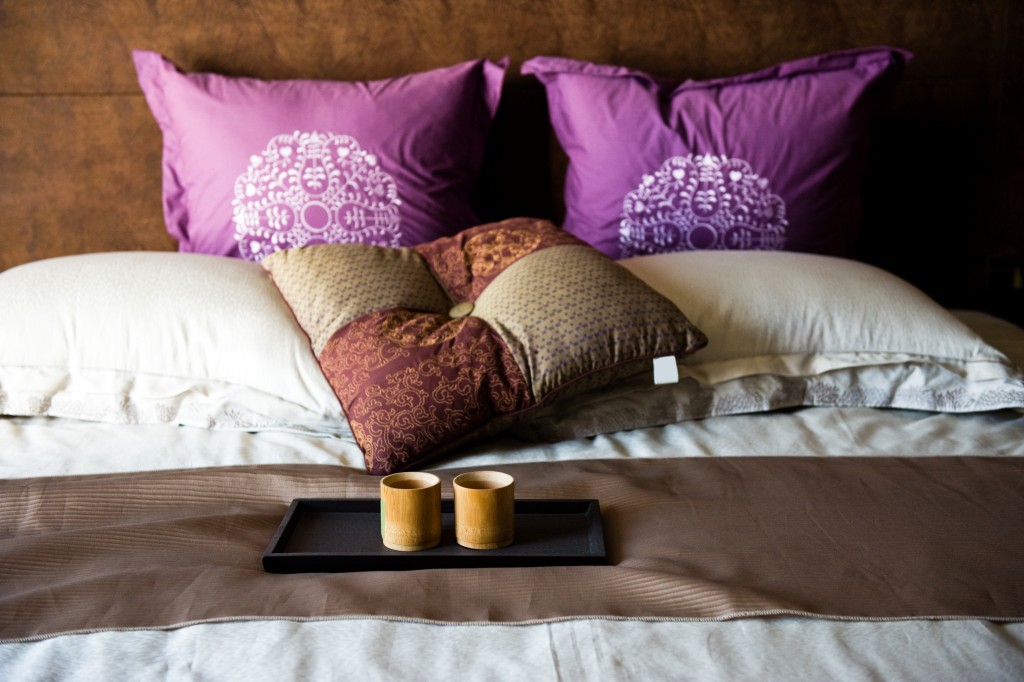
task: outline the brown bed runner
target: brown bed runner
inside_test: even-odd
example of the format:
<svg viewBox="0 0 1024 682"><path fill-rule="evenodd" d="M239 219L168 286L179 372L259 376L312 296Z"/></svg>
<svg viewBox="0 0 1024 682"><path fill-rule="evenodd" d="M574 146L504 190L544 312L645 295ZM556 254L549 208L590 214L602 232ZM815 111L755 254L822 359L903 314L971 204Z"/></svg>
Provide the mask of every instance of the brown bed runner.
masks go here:
<svg viewBox="0 0 1024 682"><path fill-rule="evenodd" d="M307 464L0 481L0 641L91 629L165 627L204 620L255 617L377 616L445 621L516 622L574 617L717 619L785 614L857 619L974 617L996 620L1024 619L1024 458L762 458L626 459L498 466L516 477L519 497L600 499L609 561L608 566L470 569L324 574L265 574L260 557L291 500L297 497L375 497L379 479L348 469ZM454 470L440 472L448 495Z"/></svg>

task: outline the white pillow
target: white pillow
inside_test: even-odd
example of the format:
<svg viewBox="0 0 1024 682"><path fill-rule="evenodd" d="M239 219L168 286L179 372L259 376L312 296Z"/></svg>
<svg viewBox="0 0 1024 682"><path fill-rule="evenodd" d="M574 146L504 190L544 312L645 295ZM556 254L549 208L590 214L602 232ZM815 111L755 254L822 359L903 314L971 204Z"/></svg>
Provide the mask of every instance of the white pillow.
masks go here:
<svg viewBox="0 0 1024 682"><path fill-rule="evenodd" d="M27 263L0 274L0 415L42 415L121 423L171 423L212 428L281 429L330 434L347 431L340 406L322 374L305 336L266 273L256 264L222 257L166 252L123 252L72 256Z"/></svg>
<svg viewBox="0 0 1024 682"><path fill-rule="evenodd" d="M790 252L736 251L696 251L629 258L618 262L675 303L709 339L707 347L679 363L680 383L656 388L647 374L604 391L591 392L561 404L561 413L543 413L528 427L544 438L559 439L714 416L814 405L902 408L944 412L971 412L1024 407L1024 377L1011 361L922 292L889 272L852 260Z"/></svg>

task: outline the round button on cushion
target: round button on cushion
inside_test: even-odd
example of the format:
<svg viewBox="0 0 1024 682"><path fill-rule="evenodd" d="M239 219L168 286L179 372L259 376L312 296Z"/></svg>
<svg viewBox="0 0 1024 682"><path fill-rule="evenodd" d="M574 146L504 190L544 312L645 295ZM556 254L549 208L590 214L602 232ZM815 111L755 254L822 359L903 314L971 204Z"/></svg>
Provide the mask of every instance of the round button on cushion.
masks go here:
<svg viewBox="0 0 1024 682"><path fill-rule="evenodd" d="M452 307L448 314L452 318L459 318L468 316L474 311L474 303L470 302L461 302Z"/></svg>

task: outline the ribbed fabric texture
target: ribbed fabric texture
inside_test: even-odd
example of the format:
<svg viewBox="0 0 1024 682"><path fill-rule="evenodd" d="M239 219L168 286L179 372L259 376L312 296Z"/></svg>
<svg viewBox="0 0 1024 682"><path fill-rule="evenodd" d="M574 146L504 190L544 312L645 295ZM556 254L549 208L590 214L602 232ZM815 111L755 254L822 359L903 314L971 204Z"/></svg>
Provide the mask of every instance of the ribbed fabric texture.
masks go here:
<svg viewBox="0 0 1024 682"><path fill-rule="evenodd" d="M608 566L431 570L324 574L267 574L260 558L293 497L377 497L379 478L349 469L315 465L236 467L0 482L0 641L88 629L160 627L211 619L370 616L447 621L517 622L589 616L618 618L719 619L786 613L853 619L973 617L1000 620L1024 619L1024 460L1017 458L743 458L610 460L512 465L501 469L515 476L518 498L597 498L601 502ZM459 470L440 470L446 498Z"/></svg>

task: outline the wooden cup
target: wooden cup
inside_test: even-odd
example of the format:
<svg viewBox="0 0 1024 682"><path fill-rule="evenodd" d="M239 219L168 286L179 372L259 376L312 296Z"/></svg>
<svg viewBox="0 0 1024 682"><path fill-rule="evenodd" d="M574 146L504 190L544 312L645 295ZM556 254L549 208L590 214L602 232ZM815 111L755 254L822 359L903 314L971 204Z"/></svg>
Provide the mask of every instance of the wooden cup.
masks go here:
<svg viewBox="0 0 1024 682"><path fill-rule="evenodd" d="M514 541L514 478L507 474L494 471L477 471L462 474L455 477L453 482L454 496L456 539L459 545L473 549L494 549L507 546Z"/></svg>
<svg viewBox="0 0 1024 682"><path fill-rule="evenodd" d="M419 551L438 546L441 536L441 480L433 474L417 472L403 472L386 476L380 481L381 501L381 534L384 546L399 551Z"/></svg>

